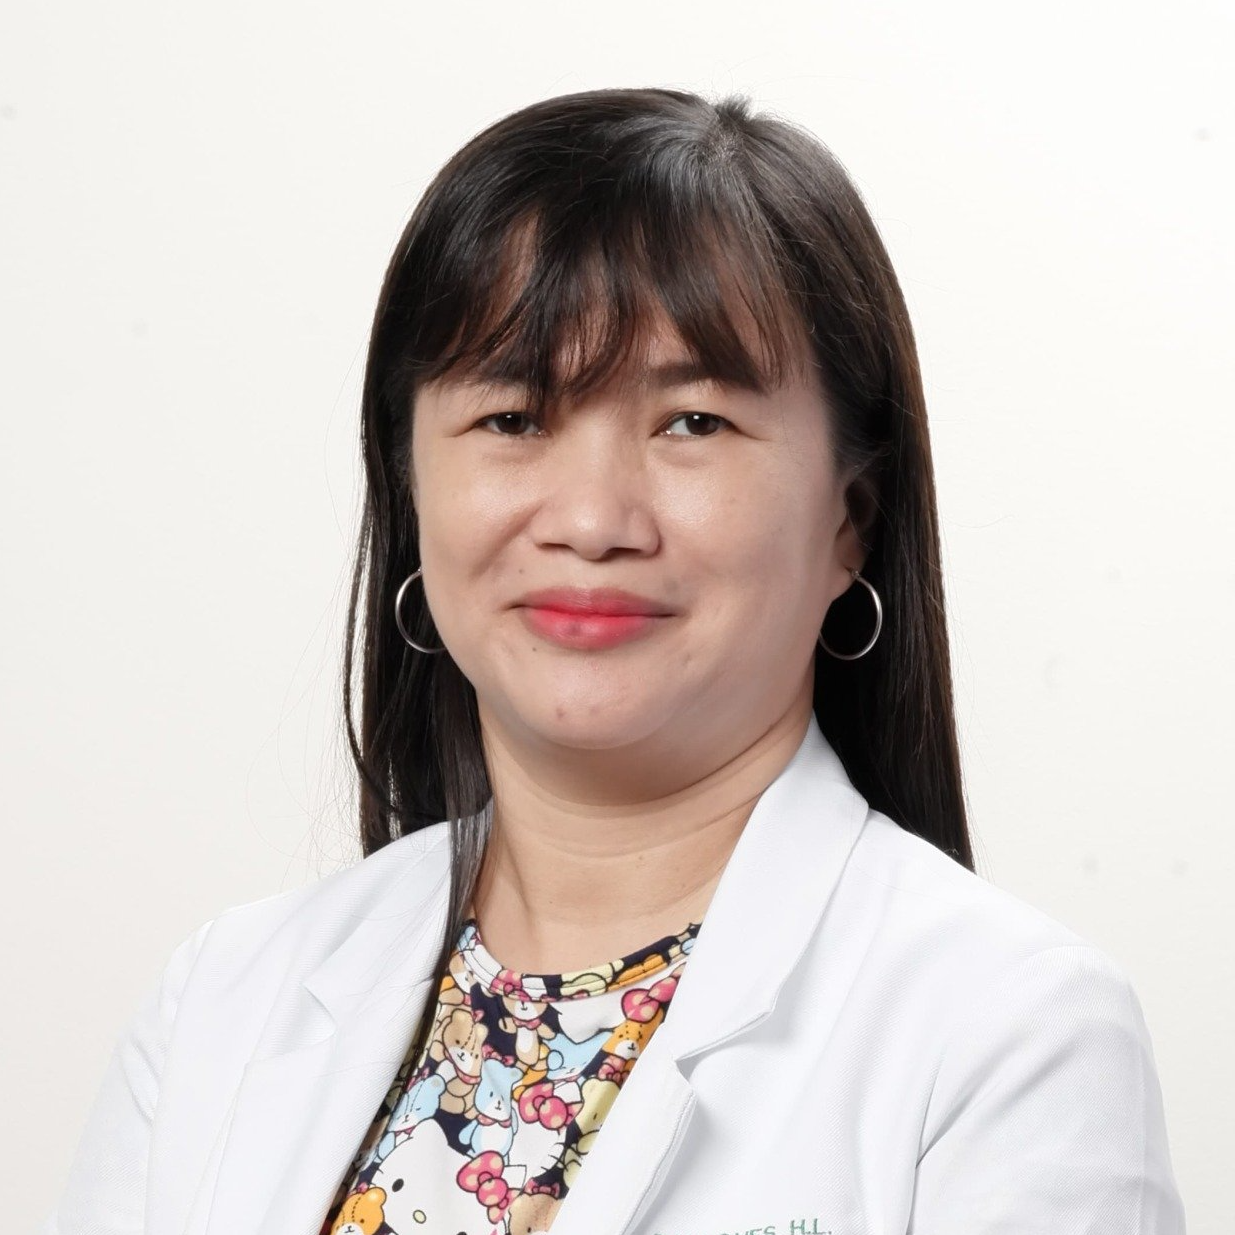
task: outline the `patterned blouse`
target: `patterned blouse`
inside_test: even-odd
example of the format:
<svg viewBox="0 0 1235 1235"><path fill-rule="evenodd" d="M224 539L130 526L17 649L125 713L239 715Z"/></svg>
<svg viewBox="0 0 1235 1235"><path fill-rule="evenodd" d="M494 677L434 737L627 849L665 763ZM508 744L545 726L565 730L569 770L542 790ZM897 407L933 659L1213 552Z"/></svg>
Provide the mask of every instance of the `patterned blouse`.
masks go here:
<svg viewBox="0 0 1235 1235"><path fill-rule="evenodd" d="M621 958L590 969L558 974L521 974L500 966L482 943L475 919L465 921L439 989L434 1027L425 1050L405 1059L329 1209L320 1235L525 1235L548 1231L628 1073L664 1018L700 925L695 923Z"/></svg>

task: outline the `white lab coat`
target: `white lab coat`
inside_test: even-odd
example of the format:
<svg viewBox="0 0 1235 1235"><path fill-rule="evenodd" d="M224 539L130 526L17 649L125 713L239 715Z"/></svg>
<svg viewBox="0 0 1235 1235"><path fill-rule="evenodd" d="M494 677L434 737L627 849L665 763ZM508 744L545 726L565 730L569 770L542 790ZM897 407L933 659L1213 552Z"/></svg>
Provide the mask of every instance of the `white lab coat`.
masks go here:
<svg viewBox="0 0 1235 1235"><path fill-rule="evenodd" d="M1183 1235L1184 1213L1173 1175L1152 1043L1133 987L1108 956L1050 917L981 878L866 805L813 718L796 756L758 801L716 889L668 1016L629 1075L551 1229L560 1235ZM116 1047L46 1235L316 1235L331 1199L396 1072L423 1002L437 993L431 962L444 929L450 845L442 822L310 885L227 910L185 939ZM437 1230L430 1212L421 1235L457 1235Z"/></svg>

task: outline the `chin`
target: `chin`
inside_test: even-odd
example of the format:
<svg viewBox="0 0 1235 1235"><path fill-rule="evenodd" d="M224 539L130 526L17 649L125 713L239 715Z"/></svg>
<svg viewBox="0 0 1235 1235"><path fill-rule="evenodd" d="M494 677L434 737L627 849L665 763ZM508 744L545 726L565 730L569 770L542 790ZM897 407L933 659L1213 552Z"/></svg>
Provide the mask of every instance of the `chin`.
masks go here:
<svg viewBox="0 0 1235 1235"><path fill-rule="evenodd" d="M599 697L560 696L555 705L552 694L545 691L532 706L518 708L519 724L543 742L578 750L611 750L624 748L655 738L669 721L670 710L662 709L646 696L628 693L616 700L610 693Z"/></svg>

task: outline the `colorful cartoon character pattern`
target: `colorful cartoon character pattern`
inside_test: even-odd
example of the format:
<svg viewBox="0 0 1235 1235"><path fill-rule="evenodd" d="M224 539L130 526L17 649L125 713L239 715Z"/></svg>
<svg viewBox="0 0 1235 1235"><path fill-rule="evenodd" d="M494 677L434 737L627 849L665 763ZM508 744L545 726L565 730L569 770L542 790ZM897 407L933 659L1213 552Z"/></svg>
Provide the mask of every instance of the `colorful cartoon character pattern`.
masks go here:
<svg viewBox="0 0 1235 1235"><path fill-rule="evenodd" d="M624 957L592 969L559 974L521 974L500 966L484 946L474 918L464 923L439 990L434 1025L426 1049L404 1061L329 1209L320 1235L529 1235L547 1231L583 1164L620 1089L657 1027L662 1023L700 926L696 923Z"/></svg>

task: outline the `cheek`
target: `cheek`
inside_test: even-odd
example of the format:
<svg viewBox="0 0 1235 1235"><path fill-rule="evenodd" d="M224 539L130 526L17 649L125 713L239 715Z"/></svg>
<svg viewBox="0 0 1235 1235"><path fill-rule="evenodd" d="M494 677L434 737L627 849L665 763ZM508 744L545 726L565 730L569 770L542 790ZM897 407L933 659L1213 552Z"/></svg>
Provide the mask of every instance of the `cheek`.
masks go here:
<svg viewBox="0 0 1235 1235"><path fill-rule="evenodd" d="M824 490L803 485L799 476L795 485L771 483L748 486L728 494L718 506L719 519L695 542L695 561L712 563L711 569L727 589L742 621L766 628L788 629L813 622L816 611L822 614L826 599L831 545L827 530Z"/></svg>
<svg viewBox="0 0 1235 1235"><path fill-rule="evenodd" d="M762 482L733 486L715 505L706 523L699 525L698 534L722 573L776 581L787 588L801 572L803 563L819 540L818 526L822 521L813 516L806 502L793 489L769 479Z"/></svg>
<svg viewBox="0 0 1235 1235"><path fill-rule="evenodd" d="M422 475L416 509L420 542L427 574L431 557L438 575L457 576L467 574L489 553L507 520L506 513L509 501L500 491L451 465L451 452L443 450L433 463L433 468Z"/></svg>

